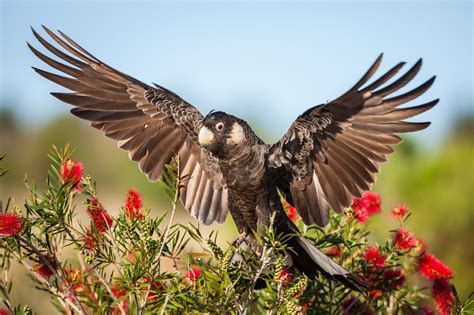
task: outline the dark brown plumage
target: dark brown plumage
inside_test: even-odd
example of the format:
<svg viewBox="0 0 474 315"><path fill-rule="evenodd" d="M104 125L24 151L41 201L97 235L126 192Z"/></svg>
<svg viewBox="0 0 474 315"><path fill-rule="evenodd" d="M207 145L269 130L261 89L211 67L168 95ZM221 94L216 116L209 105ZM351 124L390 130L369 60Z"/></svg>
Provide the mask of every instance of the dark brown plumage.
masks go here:
<svg viewBox="0 0 474 315"><path fill-rule="evenodd" d="M204 117L191 105L172 92L158 85L152 87L114 69L90 54L61 32L62 38L43 28L64 51L48 43L33 29L33 34L44 47L63 62L56 61L27 44L37 57L53 68L67 75L63 76L34 68L42 76L72 91L72 93L51 93L57 98L74 106L71 112L78 117L91 121L91 125L118 142L119 147L129 152L129 156L152 182L160 178L164 167L175 155L180 158L182 186L179 196L185 208L197 219L207 225L215 221L223 223L229 210L243 238L252 238L252 231L260 231L262 226L268 226L272 216L278 233L295 235L288 239L288 245L294 250L288 251L298 269L313 279L320 273L356 289L360 284L354 276L331 260L298 234L298 229L287 217L280 202L279 193L283 194L290 203L296 206L306 224L327 225L330 207L339 213L349 206L353 197L359 197L372 186L380 166L393 151L392 146L402 141L397 133L416 131L426 128L430 123L415 123L402 121L432 108L439 100L417 106L400 109L395 108L420 96L433 84L434 77L418 87L402 95L389 96L410 82L420 70L421 60L392 84L386 84L405 64L398 64L378 79L367 85L381 63L381 54L364 76L350 90L334 101L311 108L298 117L281 140L272 145L266 145L254 133L245 121L222 112L214 112Z"/></svg>

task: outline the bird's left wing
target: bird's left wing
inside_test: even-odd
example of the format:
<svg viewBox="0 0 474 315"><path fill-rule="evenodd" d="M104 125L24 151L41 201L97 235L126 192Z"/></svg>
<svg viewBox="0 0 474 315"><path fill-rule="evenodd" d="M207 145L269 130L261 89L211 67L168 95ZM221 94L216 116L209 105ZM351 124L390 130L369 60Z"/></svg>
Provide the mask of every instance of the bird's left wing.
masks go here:
<svg viewBox="0 0 474 315"><path fill-rule="evenodd" d="M392 146L402 141L398 133L417 131L426 128L430 123L416 123L402 121L407 118L412 117L432 108L438 100L421 105L399 109L395 107L412 100L424 93L432 84L435 77L409 92L397 96L387 97L394 92L402 88L415 77L421 66L421 60L396 81L380 88L400 70L404 63L400 63L369 85L363 87L376 71L381 62L381 54L363 77L346 93L332 102L311 108L298 117L281 140L270 147L268 155L268 165L280 171L281 178L278 186L280 190L296 207L306 224L317 224L323 226L329 222L329 208L339 213L349 206L354 197L359 197L372 186L379 170L379 164L385 161L387 156L393 152Z"/></svg>
<svg viewBox="0 0 474 315"><path fill-rule="evenodd" d="M91 126L104 132L106 136L117 141L120 148L128 151L131 160L138 162L140 170L146 174L149 180L156 181L161 177L165 163L169 164L175 155L179 155L181 184L180 197L185 208L197 219L207 225L214 221L223 222L228 212L227 189L217 161L209 152L198 145L197 137L203 118L197 109L172 92L160 86L151 87L107 65L89 53L60 31L62 38L44 27L45 30L64 51L57 48L49 43L33 29L34 35L41 44L54 55L67 63L62 63L43 54L29 44L27 45L37 57L53 68L69 76L63 76L34 68L42 76L74 92L71 93L51 93L57 98L74 106L71 113L83 119L91 121Z"/></svg>

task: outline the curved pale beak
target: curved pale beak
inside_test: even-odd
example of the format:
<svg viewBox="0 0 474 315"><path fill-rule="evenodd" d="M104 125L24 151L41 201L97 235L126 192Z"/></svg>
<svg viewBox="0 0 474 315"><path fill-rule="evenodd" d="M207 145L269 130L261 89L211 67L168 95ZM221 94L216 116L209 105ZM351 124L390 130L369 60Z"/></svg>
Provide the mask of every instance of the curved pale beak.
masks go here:
<svg viewBox="0 0 474 315"><path fill-rule="evenodd" d="M198 136L198 141L200 145L204 145L208 144L214 140L214 135L212 131L208 128L205 126L203 126L200 130Z"/></svg>

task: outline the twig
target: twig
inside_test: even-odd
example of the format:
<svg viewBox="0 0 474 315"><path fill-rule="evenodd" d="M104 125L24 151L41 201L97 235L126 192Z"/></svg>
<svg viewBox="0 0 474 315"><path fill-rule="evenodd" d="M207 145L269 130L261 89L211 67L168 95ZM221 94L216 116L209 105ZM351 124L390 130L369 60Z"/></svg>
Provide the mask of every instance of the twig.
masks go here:
<svg viewBox="0 0 474 315"><path fill-rule="evenodd" d="M242 314L246 315L248 311L248 309L253 298L254 289L257 282L267 265L269 260L266 256L268 255L267 250L267 245L265 244L263 248L261 256L262 264L260 267L253 280L252 286L249 289L249 293L246 304L242 312Z"/></svg>
<svg viewBox="0 0 474 315"><path fill-rule="evenodd" d="M103 284L110 295L111 297L115 299L115 301L119 301L113 293L110 287L103 277L102 276L97 269L94 268L94 271L98 278L101 283ZM125 310L124 310L121 302L118 302L117 305L122 315L126 315L126 314Z"/></svg>
<svg viewBox="0 0 474 315"><path fill-rule="evenodd" d="M85 314L82 310L67 297L64 293L60 291L55 287L50 284L47 280L41 277L35 272L34 268L24 261L21 257L16 251L10 250L13 255L30 273L34 275L36 279L49 288L52 293L55 294L58 300L65 309L70 309L71 307L75 311L80 314Z"/></svg>
<svg viewBox="0 0 474 315"><path fill-rule="evenodd" d="M165 313L166 308L169 298L169 294L166 294L164 304L163 303L162 309L160 313L160 315L164 315Z"/></svg>
<svg viewBox="0 0 474 315"><path fill-rule="evenodd" d="M179 195L180 179L179 172L180 174L180 169L179 156L175 159L176 161L176 166L177 170L176 170L178 175L177 177L176 190L173 199L171 216L162 239L163 240L161 245L160 250L157 256L157 257L158 262L161 258L165 243L166 240L168 236L171 226L175 213L177 206L178 199ZM160 265L160 270L161 268L161 263Z"/></svg>
<svg viewBox="0 0 474 315"><path fill-rule="evenodd" d="M38 256L41 260L50 270L55 276L65 287L68 292L73 298L75 303L77 303L77 307L81 311L78 313L86 315L82 305L75 294L74 290L71 290L70 284L66 281L64 279L61 274L57 269L52 266L50 261L32 244L30 240L17 235L16 237L18 241L22 242ZM57 260L55 256L52 256L53 259ZM58 263L58 268L62 270Z"/></svg>

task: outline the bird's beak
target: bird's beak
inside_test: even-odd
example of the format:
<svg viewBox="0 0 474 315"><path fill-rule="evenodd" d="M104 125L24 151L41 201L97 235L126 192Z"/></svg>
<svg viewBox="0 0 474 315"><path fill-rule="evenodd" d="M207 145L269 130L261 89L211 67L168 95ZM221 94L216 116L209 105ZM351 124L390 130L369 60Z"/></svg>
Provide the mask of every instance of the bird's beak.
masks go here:
<svg viewBox="0 0 474 315"><path fill-rule="evenodd" d="M214 136L213 132L209 129L207 127L203 126L200 130L198 136L198 141L200 145L204 145L208 144L213 141L214 137Z"/></svg>

